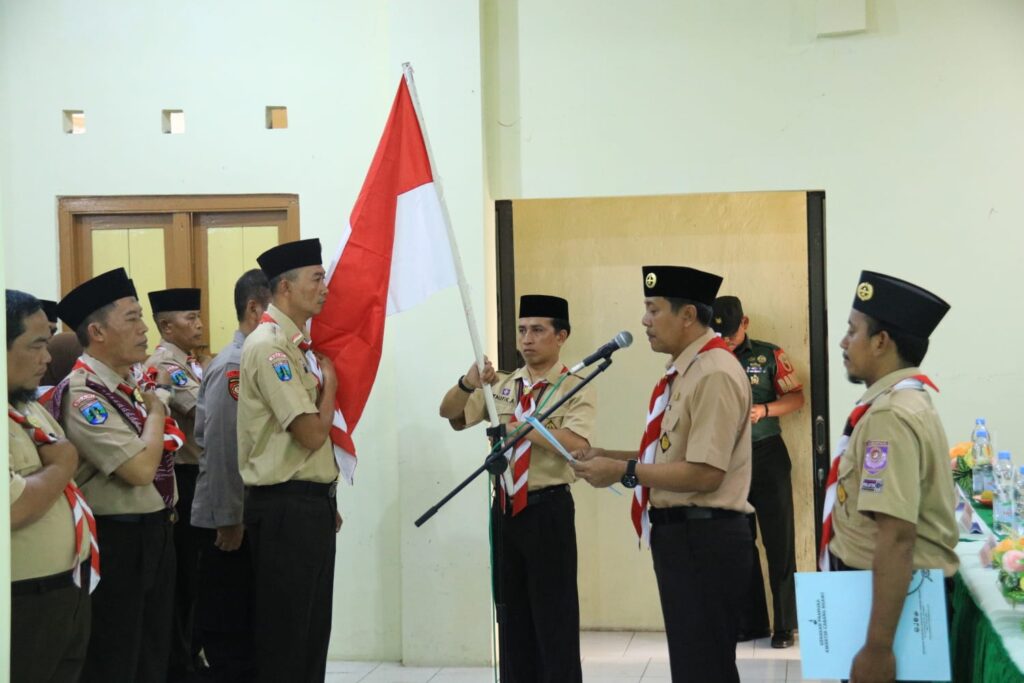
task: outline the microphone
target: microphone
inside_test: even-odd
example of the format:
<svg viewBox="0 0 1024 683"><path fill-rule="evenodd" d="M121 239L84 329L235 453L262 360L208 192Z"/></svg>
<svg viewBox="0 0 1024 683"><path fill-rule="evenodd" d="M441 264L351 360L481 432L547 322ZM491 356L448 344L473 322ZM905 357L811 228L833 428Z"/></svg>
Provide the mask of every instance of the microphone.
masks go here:
<svg viewBox="0 0 1024 683"><path fill-rule="evenodd" d="M605 344L571 368L569 373L575 373L584 368L600 360L608 358L618 349L627 347L631 345L633 341L633 337L629 331L621 331L610 341Z"/></svg>

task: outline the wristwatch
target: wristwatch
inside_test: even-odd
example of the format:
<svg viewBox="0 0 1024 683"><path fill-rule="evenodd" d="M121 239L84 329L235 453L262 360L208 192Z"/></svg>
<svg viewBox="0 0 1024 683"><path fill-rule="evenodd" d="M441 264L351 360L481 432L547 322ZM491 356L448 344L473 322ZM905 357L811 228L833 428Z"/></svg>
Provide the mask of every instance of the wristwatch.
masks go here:
<svg viewBox="0 0 1024 683"><path fill-rule="evenodd" d="M621 484L628 488L635 488L638 484L638 478L636 474L636 469L638 462L635 458L631 460L627 461L626 470L621 479Z"/></svg>

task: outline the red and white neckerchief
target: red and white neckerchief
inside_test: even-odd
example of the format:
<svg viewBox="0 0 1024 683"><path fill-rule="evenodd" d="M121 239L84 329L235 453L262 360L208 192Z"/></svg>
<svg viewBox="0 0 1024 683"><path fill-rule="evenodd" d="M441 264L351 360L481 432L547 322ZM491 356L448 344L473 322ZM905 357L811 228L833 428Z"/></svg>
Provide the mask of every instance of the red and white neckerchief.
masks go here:
<svg viewBox="0 0 1024 683"><path fill-rule="evenodd" d="M663 416L669 400L672 381L678 373L676 366L671 366L655 386L650 399L645 429L642 438L638 456L639 464L654 464L660 441ZM649 502L650 490L648 486L639 485L634 488L634 495L631 506L631 514L633 525L642 545L649 547L651 526L649 516ZM706 351L717 348L731 352L721 337L715 336L699 350L688 366L687 370Z"/></svg>
<svg viewBox="0 0 1024 683"><path fill-rule="evenodd" d="M323 376L317 359L312 347L312 341L309 339L301 331L292 336L290 341L302 351L308 366L310 370L314 375L317 381L318 389L323 387ZM267 323L279 326L281 325L267 312L263 312L260 323Z"/></svg>
<svg viewBox="0 0 1024 683"><path fill-rule="evenodd" d="M174 453L184 445L186 436L172 417L166 416L165 422L163 442L164 451ZM144 423L148 415L141 392L137 386L133 387L124 382L119 382L117 389L129 400L129 404L136 413L142 423ZM151 384L155 386L156 368L150 368L144 371L142 385L147 386ZM98 377L92 368L79 357L72 370L82 369ZM132 373L134 377L136 371L133 365Z"/></svg>
<svg viewBox="0 0 1024 683"><path fill-rule="evenodd" d="M849 444L850 438L857 424L878 397L869 402L856 404L845 424L844 429L833 454L826 484L826 491L823 509L822 534L818 560L819 570L826 572L830 570L830 559L829 544L834 536L832 515L838 492L838 475L840 462ZM927 376L920 374L905 379L897 383L888 391L882 392L879 396L894 391L909 389L924 390L925 385L939 392L937 387Z"/></svg>
<svg viewBox="0 0 1024 683"><path fill-rule="evenodd" d="M73 481L69 481L62 492L72 512L75 531L75 546L74 551L75 567L72 571L73 583L82 588L82 575L84 571L79 565L78 560L82 547L85 528L88 527L90 535L90 579L88 592L92 593L100 581L100 558L95 519L91 509L86 502L80 490ZM59 439L56 434L48 432L9 404L8 413L10 418L25 429L36 446L43 446L57 443Z"/></svg>
<svg viewBox="0 0 1024 683"><path fill-rule="evenodd" d="M502 486L500 501L503 512L506 507L508 497L512 497L512 517L518 514L528 505L528 479L532 448L532 443L524 438L517 445L514 452L507 451L505 456L510 458L509 470L499 480ZM536 411L538 402L549 384L545 378L530 385L526 376L523 376L517 392L519 396L514 413L516 423L523 422ZM568 369L563 366L561 373L567 373ZM511 470L511 477L506 476Z"/></svg>

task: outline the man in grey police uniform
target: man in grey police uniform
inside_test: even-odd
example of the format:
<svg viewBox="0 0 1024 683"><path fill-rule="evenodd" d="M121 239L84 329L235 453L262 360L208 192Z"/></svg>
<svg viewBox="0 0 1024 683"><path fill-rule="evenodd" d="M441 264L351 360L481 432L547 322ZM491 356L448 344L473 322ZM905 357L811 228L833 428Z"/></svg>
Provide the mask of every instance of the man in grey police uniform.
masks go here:
<svg viewBox="0 0 1024 683"><path fill-rule="evenodd" d="M231 343L221 351L206 369L199 392L195 426L196 439L202 451L192 511L192 525L203 533L200 546L199 591L196 618L196 632L210 668L207 676L222 683L242 683L253 679L250 622L251 561L243 523L244 486L239 470L237 444L237 420L240 365L244 340L257 326L270 301L269 281L259 268L244 273L234 285L234 303L238 324Z"/></svg>

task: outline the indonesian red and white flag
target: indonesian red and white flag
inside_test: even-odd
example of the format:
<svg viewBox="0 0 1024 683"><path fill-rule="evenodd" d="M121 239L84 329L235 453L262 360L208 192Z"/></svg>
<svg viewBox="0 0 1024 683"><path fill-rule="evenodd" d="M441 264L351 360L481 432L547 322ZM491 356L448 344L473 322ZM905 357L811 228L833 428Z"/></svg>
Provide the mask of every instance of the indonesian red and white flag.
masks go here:
<svg viewBox="0 0 1024 683"><path fill-rule="evenodd" d="M425 143L406 78L402 79L381 139L327 275L329 295L321 313L313 319L311 333L315 349L332 359L338 375L338 391L331 438L343 477L352 484L357 452L351 436L363 412L375 378L382 350L385 316L413 307L438 290L454 285L457 280L444 212Z"/></svg>

